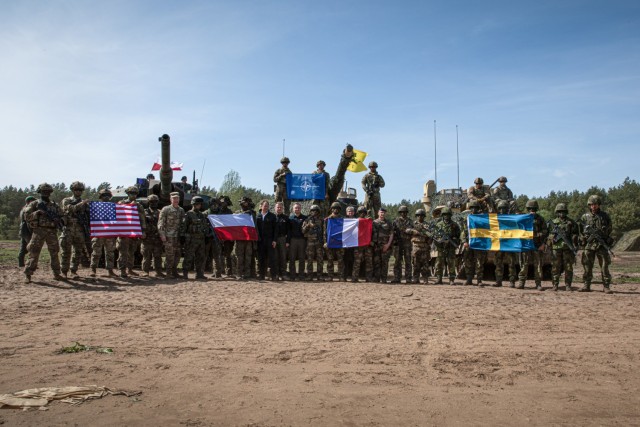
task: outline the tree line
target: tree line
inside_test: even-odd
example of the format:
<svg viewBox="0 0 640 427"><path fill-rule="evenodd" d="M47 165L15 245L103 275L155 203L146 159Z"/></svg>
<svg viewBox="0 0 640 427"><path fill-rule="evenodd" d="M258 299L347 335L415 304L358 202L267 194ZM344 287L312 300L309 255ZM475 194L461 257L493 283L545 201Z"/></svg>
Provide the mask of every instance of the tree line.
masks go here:
<svg viewBox="0 0 640 427"><path fill-rule="evenodd" d="M640 228L640 183L627 177L620 185L607 189L594 186L584 191L552 191L545 197L529 197L523 194L517 197L517 205L522 208L532 198L538 201L540 207L539 214L548 220L555 216L554 210L558 203L567 203L569 210L569 216L577 221L587 210L587 200L590 195L597 194L603 198L603 208L611 217L613 224L613 237L617 239L625 232ZM18 239L19 213L23 206L25 198L30 195L37 197L35 184L22 188L6 186L0 190L0 239L9 240ZM273 194L267 194L257 189L243 186L238 172L231 170L224 178L219 189L204 186L199 193L214 197L224 195L229 196L233 204L232 210L238 206L238 200L244 196L251 197L256 204L263 199L273 201ZM404 199L395 204L383 203L388 211L388 217L396 218L398 208L405 204L411 212L423 207L420 200L413 201ZM72 192L64 183L52 184L54 190L51 199L60 202L63 198L71 196ZM87 186L82 198L98 200L98 191L104 188L112 188L110 183L105 182L94 188ZM359 191L360 202L363 196Z"/></svg>

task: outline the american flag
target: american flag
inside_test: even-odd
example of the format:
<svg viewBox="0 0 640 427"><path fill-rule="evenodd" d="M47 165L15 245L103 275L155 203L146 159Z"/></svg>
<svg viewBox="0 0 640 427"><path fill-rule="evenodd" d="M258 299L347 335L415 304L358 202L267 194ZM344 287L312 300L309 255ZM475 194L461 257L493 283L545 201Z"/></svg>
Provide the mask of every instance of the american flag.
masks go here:
<svg viewBox="0 0 640 427"><path fill-rule="evenodd" d="M141 237L142 233L137 205L117 204L110 202L90 202L90 237Z"/></svg>

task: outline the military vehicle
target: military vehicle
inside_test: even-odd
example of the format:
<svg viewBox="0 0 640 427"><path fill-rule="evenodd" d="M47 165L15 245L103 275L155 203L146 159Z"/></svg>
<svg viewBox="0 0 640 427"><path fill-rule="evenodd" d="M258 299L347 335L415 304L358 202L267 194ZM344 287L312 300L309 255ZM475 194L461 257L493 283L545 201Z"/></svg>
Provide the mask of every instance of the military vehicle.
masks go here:
<svg viewBox="0 0 640 427"><path fill-rule="evenodd" d="M204 202L204 206L208 206L211 198L206 195L198 194L199 190L198 182L194 170L192 183L186 189L182 181L173 182L173 171L170 164L170 139L169 135L165 134L158 138L161 145L161 168L159 172L161 178L157 179L137 178L135 186L139 188L138 198L137 200L147 206L147 197L152 194L157 195L160 200L159 204L160 208L170 204L170 192L180 192L180 205L186 210L190 209L192 198L197 195L203 198ZM121 186L112 191L113 195L111 200L114 202L127 199L127 195L125 191L128 186Z"/></svg>

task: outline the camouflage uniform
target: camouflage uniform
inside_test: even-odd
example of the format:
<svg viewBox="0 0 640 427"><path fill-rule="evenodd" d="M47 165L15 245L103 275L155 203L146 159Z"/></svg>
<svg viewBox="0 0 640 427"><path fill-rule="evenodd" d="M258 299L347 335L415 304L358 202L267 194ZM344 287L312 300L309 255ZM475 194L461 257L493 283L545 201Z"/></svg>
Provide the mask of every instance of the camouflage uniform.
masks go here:
<svg viewBox="0 0 640 427"><path fill-rule="evenodd" d="M578 231L578 224L574 221L566 216L566 206L559 204L556 208L556 213L559 213L558 207L565 207L565 215L559 215L549 222L549 240L552 247L552 282L554 291L558 289L561 274L564 269L564 280L567 291L572 291L571 285L573 278L573 268L576 258L574 253L569 246L560 236L561 232L567 238L576 249L575 245L577 241Z"/></svg>
<svg viewBox="0 0 640 427"><path fill-rule="evenodd" d="M506 262L508 269L509 275L510 287L515 287L515 282L517 278L516 265L516 258L514 253L502 251L497 251L495 254L495 274L496 282L495 286L499 287L502 286L502 282L504 275L504 266Z"/></svg>
<svg viewBox="0 0 640 427"><path fill-rule="evenodd" d="M343 218L339 213L333 213L334 208L332 205L332 214L324 219L323 239L326 250L327 258L327 266L328 280L331 281L334 279L334 267L337 263L337 276L339 280L345 280L344 269L344 248L327 248L327 242L328 220L334 218Z"/></svg>
<svg viewBox="0 0 640 427"><path fill-rule="evenodd" d="M184 226L185 234L185 253L183 261L183 278L188 280L188 269L193 263L196 274L196 279L204 279L204 267L206 259L205 254L205 238L210 237L212 231L205 214L195 207L185 214ZM197 196L192 201L192 205L198 204L202 205L202 199Z"/></svg>
<svg viewBox="0 0 640 427"><path fill-rule="evenodd" d="M393 252L394 260L394 276L393 283L400 283L402 278L402 264L404 259L405 271L405 279L408 284L412 279L412 244L409 231L413 226L413 221L405 216L404 217L400 216L393 221L394 233ZM403 209L402 205L399 209Z"/></svg>
<svg viewBox="0 0 640 427"><path fill-rule="evenodd" d="M222 255L223 250L222 245L223 243L219 240L214 231L211 233L211 237L206 239L205 246L206 259L205 264L205 272L212 272L216 278L221 278L224 271L224 265ZM210 207L206 212L207 215L216 215L220 214L220 207L216 199L213 199ZM215 272L214 269L214 264L215 266Z"/></svg>
<svg viewBox="0 0 640 427"><path fill-rule="evenodd" d="M235 266L237 261L234 255L234 249L235 241L231 240L226 240L221 242L222 246L222 257L223 263L225 267L225 274L228 276L232 276L236 270ZM234 212L227 206L233 206L228 196L224 196L219 199L224 202L220 208L220 214L231 214ZM254 216L254 224L255 222L255 214ZM241 274L238 272L239 276Z"/></svg>
<svg viewBox="0 0 640 427"><path fill-rule="evenodd" d="M503 176L497 179L500 184L498 187L494 188L491 197L493 199L493 203L497 206L499 202L506 201L509 205L509 212L515 212L515 207L514 205L515 201L513 197L513 193L505 184L508 180Z"/></svg>
<svg viewBox="0 0 640 427"><path fill-rule="evenodd" d="M162 277L162 255L163 245L158 233L158 223L160 212L156 205L155 207L151 206L145 209L146 232L146 236L142 243L141 249L143 257L142 266L143 271L148 275L150 271L152 260L156 276ZM150 196L149 200L153 200L150 198L158 196Z"/></svg>
<svg viewBox="0 0 640 427"><path fill-rule="evenodd" d="M97 268L104 248L105 258L105 268L108 272L109 276L114 276L113 269L115 266L115 258L114 254L116 242L116 238L112 237L93 237L91 240L92 249L90 267L92 272L90 276L95 277ZM103 189L99 191L99 201L105 203L109 201L112 195L111 191L107 189Z"/></svg>
<svg viewBox="0 0 640 427"><path fill-rule="evenodd" d="M82 203L81 197L73 195L62 200L62 210L65 217L64 221L65 226L59 240L61 249L61 268L62 274L66 276L69 271L75 276L79 267L80 261L85 256L87 238L89 229L89 207L88 203ZM75 181L71 186L71 189L84 190L84 185Z"/></svg>
<svg viewBox="0 0 640 427"><path fill-rule="evenodd" d="M490 193L487 187L483 185L484 181L480 178L476 178L474 182L476 184L480 184L482 188L477 188L476 185L470 187L467 191L467 196L470 201L477 201L480 209L480 213L487 213L493 211L493 207Z"/></svg>
<svg viewBox="0 0 640 427"><path fill-rule="evenodd" d="M429 223L423 220L427 213L420 208L415 214L422 217L415 221L412 228L407 228L406 233L411 236L412 249L411 256L412 254L413 270L412 283L420 283L420 276L424 277L424 283L427 283L430 275L429 267L431 238L432 234Z"/></svg>
<svg viewBox="0 0 640 427"><path fill-rule="evenodd" d="M519 289L523 289L526 281L528 270L528 265L532 262L534 271L534 278L537 290L542 290L541 283L543 275L542 268L544 252L539 250L546 242L548 235L548 228L544 218L535 212L533 212L534 217L533 222L533 242L536 249L535 251L522 252L520 256Z"/></svg>
<svg viewBox="0 0 640 427"><path fill-rule="evenodd" d="M434 243L437 250L436 269L435 273L437 278L436 284L441 284L445 266L448 271L450 284L454 283L456 275L456 251L460 241L460 237L461 233L460 228L457 223L451 220L446 221L446 216L451 217L451 212L449 208L443 208L441 214L442 218L437 221L434 228Z"/></svg>
<svg viewBox="0 0 640 427"><path fill-rule="evenodd" d="M386 283L388 275L388 266L390 257L392 253L391 247L384 253L384 246L388 243L389 239L393 234L393 226L392 222L386 219L382 220L379 218L373 221L373 239L374 243L373 254L374 276L374 280Z"/></svg>
<svg viewBox="0 0 640 427"><path fill-rule="evenodd" d="M465 285L472 285L473 278L475 273L478 286L483 287L484 268L487 256L487 251L472 249L468 246L470 243L470 237L467 222L463 221L461 226L463 242L467 242L467 247L465 248L462 256L466 279ZM475 210L474 214L479 214L479 205L476 201L477 210ZM475 202L470 202L471 204Z"/></svg>
<svg viewBox="0 0 640 427"><path fill-rule="evenodd" d="M381 198L379 189L385 186L385 182L382 176L378 174L376 170L370 170L370 172L365 175L361 181L362 187L365 193L364 205L369 211L372 217L377 218L379 209L381 208ZM372 162L368 165L370 166L374 163L377 168L377 163Z"/></svg>
<svg viewBox="0 0 640 427"><path fill-rule="evenodd" d="M580 223L580 238L583 249L581 261L584 269L583 277L584 285L581 291L590 291L591 282L593 277L593 267L597 258L600 266L603 285L605 293L610 293L611 275L609 269L611 262L611 258L608 250L602 243L610 246L613 242L610 236L612 229L612 223L608 214L599 209L595 213L591 212L585 213L582 217ZM601 205L599 196L590 196L589 201L589 205L596 204ZM598 237L603 241L598 241Z"/></svg>
<svg viewBox="0 0 640 427"><path fill-rule="evenodd" d="M323 272L323 221L319 214L320 208L314 205L311 209L317 213L315 215L311 215L303 222L302 229L303 233L307 240L306 254L307 262L307 276L310 281L315 277L318 280L323 280L322 276ZM316 263L316 272L313 271L313 266L314 260Z"/></svg>
<svg viewBox="0 0 640 427"><path fill-rule="evenodd" d="M328 192L330 180L330 175L327 171L317 169L311 174L320 174L324 175L325 179L325 199L323 200L316 199L312 200L312 204L319 206L321 217L327 214L330 201ZM324 161L317 161L317 167L321 163L326 165Z"/></svg>
<svg viewBox="0 0 640 427"><path fill-rule="evenodd" d="M127 271L131 274L133 274L134 255L136 251L139 242L137 238L125 237L118 237L117 246L119 250L119 257L118 262L122 277L127 277ZM118 202L118 204L136 206L140 220L141 229L143 234L143 238L145 237L146 223L143 205L137 201L129 199ZM127 190L127 194L134 194L137 196L138 189L134 187L129 187ZM134 188L136 190L132 192Z"/></svg>
<svg viewBox="0 0 640 427"><path fill-rule="evenodd" d="M19 237L21 242L19 251L18 256L18 266L22 268L25 267L25 257L27 253L27 246L30 240L32 235L32 231L28 224L25 215L28 206L31 202L37 200L32 196L28 196L25 200L25 206L21 210L19 214L20 221L19 232Z"/></svg>
<svg viewBox="0 0 640 427"><path fill-rule="evenodd" d="M255 274L254 248L254 241L236 241L235 247L235 251L237 262L237 274L241 280L245 280L253 276L252 271L252 266ZM244 214L251 215L254 224L256 224L256 212L249 207L251 200L247 198L240 201L241 205L245 210L235 212Z"/></svg>
<svg viewBox="0 0 640 427"><path fill-rule="evenodd" d="M275 193L275 202L283 202L284 205L285 215L289 216L290 212L290 205L291 201L287 198L286 175L293 173L288 167L289 161L288 157L283 157L281 160L282 167L275 171L273 180L276 184Z"/></svg>
<svg viewBox="0 0 640 427"><path fill-rule="evenodd" d="M27 248L29 256L24 271L27 283L29 282L32 275L37 270L40 253L44 244L46 243L50 256L51 268L54 274L54 279L61 279L60 273L61 271L58 255L59 251L59 244L57 238L57 230L61 224L61 216L62 212L57 203L49 199L49 195L53 192L53 188L48 184L42 184L38 187L38 191L41 195L41 199L32 202L28 205L24 214L32 231L32 236Z"/></svg>
<svg viewBox="0 0 640 427"><path fill-rule="evenodd" d="M158 222L158 232L160 237L167 238L164 242L167 274L171 274L173 278L178 278L177 267L180 261L181 251L180 239L184 234L184 221L185 213L183 208L179 206L175 207L168 205L161 210Z"/></svg>
<svg viewBox="0 0 640 427"><path fill-rule="evenodd" d="M356 247L353 254L354 256L352 276L352 282L358 282L360 275L361 266L364 260L365 277L366 281L370 282L373 281L373 241L371 235L371 241L369 245ZM358 218L367 218L367 210L364 206L360 206L357 211Z"/></svg>

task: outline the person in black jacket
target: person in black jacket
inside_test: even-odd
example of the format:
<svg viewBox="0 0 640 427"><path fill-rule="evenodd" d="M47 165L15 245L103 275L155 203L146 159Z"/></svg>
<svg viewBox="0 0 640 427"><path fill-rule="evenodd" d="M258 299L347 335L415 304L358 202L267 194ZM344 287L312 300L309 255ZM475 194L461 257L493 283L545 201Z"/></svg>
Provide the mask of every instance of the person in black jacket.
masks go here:
<svg viewBox="0 0 640 427"><path fill-rule="evenodd" d="M277 280L275 265L276 227L277 218L275 214L269 211L269 202L263 199L260 204L260 212L258 212L256 220L256 227L258 231L258 253L259 275L259 280L264 280L266 271L268 261L272 280Z"/></svg>
<svg viewBox="0 0 640 427"><path fill-rule="evenodd" d="M284 206L283 202L278 202L275 204L276 222L276 244L275 251L276 261L275 259L276 275L279 281L283 281L286 274L287 262L287 255L290 244L290 229L291 227L289 217L284 214Z"/></svg>

